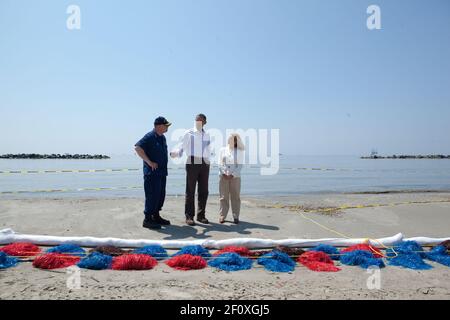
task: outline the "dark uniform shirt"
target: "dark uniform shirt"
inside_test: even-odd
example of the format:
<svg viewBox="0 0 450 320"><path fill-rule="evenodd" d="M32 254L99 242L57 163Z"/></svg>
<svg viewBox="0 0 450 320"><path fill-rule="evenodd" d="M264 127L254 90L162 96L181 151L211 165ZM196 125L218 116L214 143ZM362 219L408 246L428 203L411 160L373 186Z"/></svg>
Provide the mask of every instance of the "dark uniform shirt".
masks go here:
<svg viewBox="0 0 450 320"><path fill-rule="evenodd" d="M154 129L152 131L146 134L142 139L138 141L135 145L141 147L144 151L149 159L153 162L158 163L158 169L154 170L144 161L143 171L144 175L152 175L167 176L168 174L167 168L168 160L168 150L165 136L163 135L159 136Z"/></svg>

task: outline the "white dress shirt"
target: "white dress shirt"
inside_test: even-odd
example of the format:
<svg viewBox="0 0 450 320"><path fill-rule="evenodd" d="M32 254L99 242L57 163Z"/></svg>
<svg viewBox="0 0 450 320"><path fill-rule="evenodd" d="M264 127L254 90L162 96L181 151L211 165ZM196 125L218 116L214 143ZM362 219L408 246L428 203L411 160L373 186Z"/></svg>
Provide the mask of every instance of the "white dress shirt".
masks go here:
<svg viewBox="0 0 450 320"><path fill-rule="evenodd" d="M202 158L208 162L211 154L211 145L210 136L204 129L200 130L193 128L186 131L180 142L181 146L177 149L172 152L176 157L181 157L185 153L189 159L189 157Z"/></svg>

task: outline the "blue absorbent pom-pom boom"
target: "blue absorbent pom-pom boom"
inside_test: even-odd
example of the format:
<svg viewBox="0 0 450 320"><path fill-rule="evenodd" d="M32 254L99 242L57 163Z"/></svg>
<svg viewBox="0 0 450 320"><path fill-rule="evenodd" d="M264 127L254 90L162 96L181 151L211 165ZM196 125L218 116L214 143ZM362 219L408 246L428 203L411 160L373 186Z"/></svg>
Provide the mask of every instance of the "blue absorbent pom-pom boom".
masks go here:
<svg viewBox="0 0 450 320"><path fill-rule="evenodd" d="M327 254L334 260L339 260L340 258L340 253L338 249L330 245L321 244L311 249L311 251L323 252Z"/></svg>
<svg viewBox="0 0 450 320"><path fill-rule="evenodd" d="M214 260L209 261L208 265L214 267L218 268L225 271L233 271L246 270L251 269L253 263L250 259L243 257L238 254L234 253L225 253L218 256Z"/></svg>
<svg viewBox="0 0 450 320"><path fill-rule="evenodd" d="M432 266L424 262L423 260L418 254L414 253L403 253L401 254L400 254L396 257L390 259L389 261L389 265L396 266L400 266L406 268L418 270L427 270L432 268Z"/></svg>
<svg viewBox="0 0 450 320"><path fill-rule="evenodd" d="M340 262L346 265L359 266L362 268L366 269L371 266L375 266L381 268L385 267L383 260L379 258L375 258L373 254L370 252L362 250L357 250L353 251L347 252L340 256Z"/></svg>
<svg viewBox="0 0 450 320"><path fill-rule="evenodd" d="M423 249L417 242L413 241L404 241L397 245L392 249L387 249L386 252L387 256L390 257L389 261L389 265L398 266L411 269L418 270L427 270L432 268L432 266L424 262L423 258L427 257L427 253Z"/></svg>
<svg viewBox="0 0 450 320"><path fill-rule="evenodd" d="M77 265L81 268L95 270L99 270L110 269L112 263L113 257L108 255L103 254L98 252L93 252L88 256L80 261Z"/></svg>
<svg viewBox="0 0 450 320"><path fill-rule="evenodd" d="M49 249L45 252L50 253L54 253L69 254L73 255L84 256L85 254L85 250L79 246L71 244L62 244Z"/></svg>
<svg viewBox="0 0 450 320"><path fill-rule="evenodd" d="M207 249L199 245L195 245L197 246L188 246L184 247L178 252L173 255L173 256L177 256L186 254L195 255L193 256L211 257L211 255Z"/></svg>
<svg viewBox="0 0 450 320"><path fill-rule="evenodd" d="M450 255L447 254L447 248L444 246L435 246L431 251L426 253L426 258L432 261L439 263L448 267L450 267Z"/></svg>
<svg viewBox="0 0 450 320"><path fill-rule="evenodd" d="M151 256L155 258L163 258L168 257L168 254L166 250L161 246L157 245L152 245L154 246L147 246L134 250L133 253L140 254L146 254Z"/></svg>
<svg viewBox="0 0 450 320"><path fill-rule="evenodd" d="M275 250L264 255L258 259L258 264L263 265L266 270L274 272L290 272L294 271L296 263L286 254L279 251Z"/></svg>
<svg viewBox="0 0 450 320"><path fill-rule="evenodd" d="M17 258L13 257L10 256L3 252L0 252L0 269L5 269L16 266L17 265L19 261Z"/></svg>
<svg viewBox="0 0 450 320"><path fill-rule="evenodd" d="M426 258L426 253L422 247L417 242L413 241L404 241L393 247L393 250L398 254L407 254L414 253L418 255L422 258ZM386 253L388 257L393 257L396 255L395 254L392 249L387 249Z"/></svg>

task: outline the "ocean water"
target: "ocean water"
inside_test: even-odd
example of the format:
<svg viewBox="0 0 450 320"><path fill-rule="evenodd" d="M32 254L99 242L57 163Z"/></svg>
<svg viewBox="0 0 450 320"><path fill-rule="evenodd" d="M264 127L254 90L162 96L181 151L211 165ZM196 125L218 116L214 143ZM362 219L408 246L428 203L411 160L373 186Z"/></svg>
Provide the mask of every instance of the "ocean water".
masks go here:
<svg viewBox="0 0 450 320"><path fill-rule="evenodd" d="M280 156L280 170L276 175L268 176L261 175L258 166L245 166L242 171L242 195L292 195L314 193L324 193L413 190L450 190L450 160L364 160L356 156ZM139 169L134 171L83 173L50 173L10 174L0 173L0 198L63 197L143 197L142 161L135 155L117 155L108 160L16 160L0 159L0 171L31 170L79 170L102 169ZM168 195L183 195L185 187L185 167L169 163L169 172L167 190ZM212 166L210 174L210 194L218 194L218 169ZM58 190L65 188L65 192L41 192L38 190ZM86 188L106 188L105 190L82 190ZM113 187L117 190L106 190ZM11 194L6 192L19 192Z"/></svg>

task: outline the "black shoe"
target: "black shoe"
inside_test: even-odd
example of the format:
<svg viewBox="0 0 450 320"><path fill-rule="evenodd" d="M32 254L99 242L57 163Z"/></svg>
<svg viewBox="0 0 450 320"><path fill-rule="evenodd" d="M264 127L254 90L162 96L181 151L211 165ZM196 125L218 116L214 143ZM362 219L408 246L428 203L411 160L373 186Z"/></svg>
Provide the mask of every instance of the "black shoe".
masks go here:
<svg viewBox="0 0 450 320"><path fill-rule="evenodd" d="M197 221L203 224L209 224L208 218L207 220L205 217L200 217L202 218L197 218Z"/></svg>
<svg viewBox="0 0 450 320"><path fill-rule="evenodd" d="M239 224L239 219L235 218L234 220L234 224Z"/></svg>
<svg viewBox="0 0 450 320"><path fill-rule="evenodd" d="M144 228L153 229L161 229L161 225L154 220L152 219L145 219L143 222L143 226Z"/></svg>
<svg viewBox="0 0 450 320"><path fill-rule="evenodd" d="M186 224L190 226L195 226L195 223L193 219L191 218L187 218L186 220Z"/></svg>
<svg viewBox="0 0 450 320"><path fill-rule="evenodd" d="M161 216L157 216L156 218L155 216L155 221L161 225L171 225L170 221L162 218Z"/></svg>

